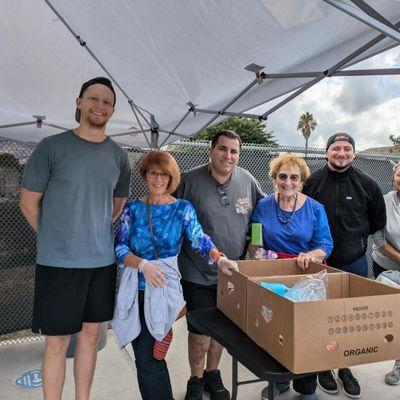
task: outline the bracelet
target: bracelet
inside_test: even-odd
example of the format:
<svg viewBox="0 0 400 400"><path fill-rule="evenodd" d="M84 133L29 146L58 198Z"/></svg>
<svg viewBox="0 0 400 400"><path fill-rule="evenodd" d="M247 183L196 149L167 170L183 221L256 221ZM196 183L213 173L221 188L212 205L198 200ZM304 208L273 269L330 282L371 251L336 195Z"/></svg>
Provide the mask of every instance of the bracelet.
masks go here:
<svg viewBox="0 0 400 400"><path fill-rule="evenodd" d="M138 269L140 273L141 271L142 273L143 267L148 261L146 259L142 259L138 265Z"/></svg>
<svg viewBox="0 0 400 400"><path fill-rule="evenodd" d="M217 263L219 259L223 256L225 256L225 254L221 252L217 251L216 250L215 258L213 258L213 262L216 263Z"/></svg>
<svg viewBox="0 0 400 400"><path fill-rule="evenodd" d="M217 259L214 261L216 262L218 267L219 267L220 260L223 258L227 258L225 254L221 252L220 252Z"/></svg>

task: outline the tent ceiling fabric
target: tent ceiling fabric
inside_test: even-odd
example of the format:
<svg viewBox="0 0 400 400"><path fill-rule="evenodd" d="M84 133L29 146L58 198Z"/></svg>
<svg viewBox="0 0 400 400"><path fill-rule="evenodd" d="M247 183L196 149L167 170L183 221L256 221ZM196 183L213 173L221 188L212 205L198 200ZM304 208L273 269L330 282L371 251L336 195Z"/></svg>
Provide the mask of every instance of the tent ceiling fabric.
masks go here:
<svg viewBox="0 0 400 400"><path fill-rule="evenodd" d="M168 135L188 110L187 102L191 101L201 109L220 110L255 78L255 74L244 69L250 63L266 66L265 73L324 71L378 35L378 32L320 0L221 0L168 0L164 1L98 0L48 0L74 32L79 36L135 104L153 114L161 129L159 143L177 141L181 136ZM0 125L34 121L32 115L46 115L44 122L70 128L74 127L74 102L83 81L105 73L96 61L78 42L45 1L16 0L3 0L0 15L0 33L3 41L0 50ZM311 78L265 80L251 89L227 110L233 112L243 112L293 90L312 80ZM108 135L141 130L125 96L117 89L117 109L108 127ZM0 129L0 136L27 141L35 141L56 131L45 125L38 130L35 124L22 129L12 128ZM368 0L368 4L393 23L400 21L400 3L395 0ZM179 135L188 136L195 134L213 115L190 113L176 131ZM147 147L151 135L147 132L148 142L141 133L114 137L121 143L138 147ZM356 58L351 64L369 57L397 44L393 39L387 38ZM141 118L144 129L149 130L148 124ZM150 121L150 115L143 111L145 118Z"/></svg>

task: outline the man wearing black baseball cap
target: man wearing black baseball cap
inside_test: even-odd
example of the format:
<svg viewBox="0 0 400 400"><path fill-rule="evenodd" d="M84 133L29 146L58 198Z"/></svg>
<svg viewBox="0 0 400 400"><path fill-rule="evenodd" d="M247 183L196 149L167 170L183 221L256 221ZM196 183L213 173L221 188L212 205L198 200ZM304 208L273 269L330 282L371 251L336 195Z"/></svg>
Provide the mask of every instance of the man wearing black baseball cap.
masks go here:
<svg viewBox="0 0 400 400"><path fill-rule="evenodd" d="M113 87L111 82L108 78L102 77L96 77L85 82L82 86L79 95L77 99L77 107L75 113L75 118L76 122L80 123L81 113L78 102L82 99L84 93L90 86L97 85L103 85L109 88L113 95L113 99L112 103L113 111L115 106L116 100L116 95Z"/></svg>
<svg viewBox="0 0 400 400"><path fill-rule="evenodd" d="M313 198L324 205L334 242L334 249L327 261L328 265L339 269L366 277L368 273L368 267L365 254L368 242L368 236L385 227L386 223L386 210L382 193L378 185L372 178L353 166L355 155L355 142L352 136L346 133L336 133L327 140L326 150L327 166L313 173L304 184L303 193ZM361 397L361 389L357 380L348 368L338 370L338 379L341 383L345 394L352 398ZM338 393L337 384L332 371L326 371L318 374L318 384L320 388L328 393Z"/></svg>
<svg viewBox="0 0 400 400"><path fill-rule="evenodd" d="M25 168L22 183L20 207L29 224L37 233L37 256L32 331L45 335L46 341L42 372L44 399L61 399L65 375L65 358L72 334L76 334L77 341L74 364L75 376L75 391L77 399L89 399L90 392L96 361L100 323L111 320L113 315L116 280L116 271L113 241L113 222L120 213L125 200L129 193L130 165L126 152L105 134L106 124L114 112L115 92L109 79L99 76L84 83L76 100L75 118L80 125L75 129L44 138L35 148Z"/></svg>

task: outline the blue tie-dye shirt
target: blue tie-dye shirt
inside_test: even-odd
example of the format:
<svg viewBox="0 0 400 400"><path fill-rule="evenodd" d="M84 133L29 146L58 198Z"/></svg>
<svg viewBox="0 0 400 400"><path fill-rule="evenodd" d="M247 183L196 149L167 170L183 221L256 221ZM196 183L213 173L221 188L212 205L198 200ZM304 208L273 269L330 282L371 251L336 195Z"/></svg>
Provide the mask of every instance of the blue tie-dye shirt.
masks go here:
<svg viewBox="0 0 400 400"><path fill-rule="evenodd" d="M204 233L192 204L186 200L180 199L171 203L160 205L151 205L150 209L154 235L157 252L157 258L164 258L174 256L180 252L182 242L184 236L192 243L192 247L207 259L211 249L216 247L208 236ZM136 199L127 203L121 216L121 222L116 235L116 252L118 263L123 264L123 261L128 254L132 253L139 257L150 260L155 258L153 243L151 238L145 201ZM145 286L145 282L143 274L139 272L139 289L144 290ZM209 264L214 262L210 259Z"/></svg>

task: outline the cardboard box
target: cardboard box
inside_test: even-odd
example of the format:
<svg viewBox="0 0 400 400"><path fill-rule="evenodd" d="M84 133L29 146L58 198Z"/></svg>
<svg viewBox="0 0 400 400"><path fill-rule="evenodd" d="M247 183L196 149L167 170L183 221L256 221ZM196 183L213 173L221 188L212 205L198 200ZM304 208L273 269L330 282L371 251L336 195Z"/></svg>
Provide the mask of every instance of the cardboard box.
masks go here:
<svg viewBox="0 0 400 400"><path fill-rule="evenodd" d="M249 278L247 282L247 319L246 332L254 341L293 373L298 373L329 370L335 368L400 358L400 290L371 280L347 273L328 274L327 300L295 303L259 285L260 281L285 283L289 287L302 278L298 276Z"/></svg>
<svg viewBox="0 0 400 400"><path fill-rule="evenodd" d="M218 269L218 282L217 307L231 320L244 331L246 330L246 313L247 291L247 277L270 276L300 275L317 273L326 268L329 273L341 273L341 271L318 263L311 263L307 270L301 270L294 259L281 259L279 260L246 260L238 261L239 272L233 272L232 276L228 276L222 273Z"/></svg>

